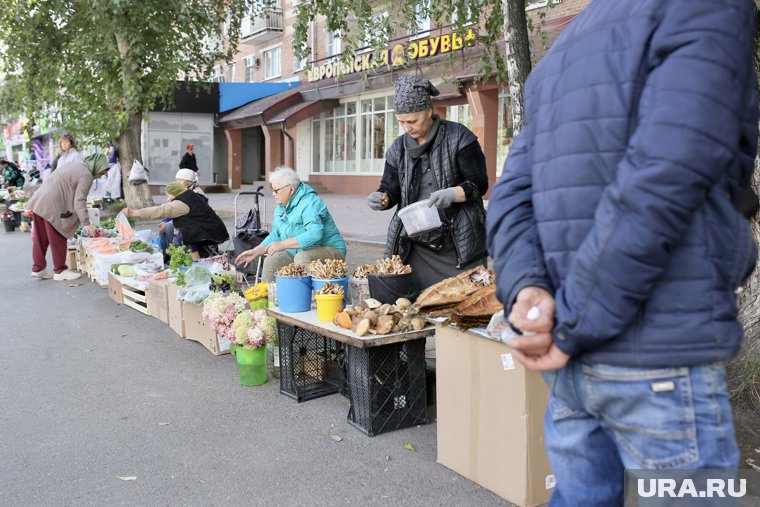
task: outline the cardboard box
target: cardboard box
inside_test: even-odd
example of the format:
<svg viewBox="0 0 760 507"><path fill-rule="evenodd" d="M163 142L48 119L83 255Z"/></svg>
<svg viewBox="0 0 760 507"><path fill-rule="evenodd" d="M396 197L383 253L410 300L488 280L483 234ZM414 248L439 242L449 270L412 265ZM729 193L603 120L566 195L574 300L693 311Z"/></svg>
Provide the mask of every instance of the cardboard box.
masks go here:
<svg viewBox="0 0 760 507"><path fill-rule="evenodd" d="M548 396L548 389L538 373L527 370L512 357L508 346L471 333L464 333L450 327L438 327L436 333L437 461L518 506L534 506L548 501L555 482L548 461L543 440L543 418Z"/></svg>
<svg viewBox="0 0 760 507"><path fill-rule="evenodd" d="M192 340L201 344L215 355L220 355L229 353L230 345L230 341L222 337L219 337L208 322L202 317L202 306L183 302L182 305L182 310L185 326L185 335L188 340Z"/></svg>
<svg viewBox="0 0 760 507"><path fill-rule="evenodd" d="M182 302L177 300L177 294L180 288L175 283L169 282L167 288L168 320L169 325L180 337L185 337L185 329L182 308Z"/></svg>
<svg viewBox="0 0 760 507"><path fill-rule="evenodd" d="M123 304L123 299L122 284L120 280L115 277L113 273L108 273L108 289L110 298L118 304Z"/></svg>
<svg viewBox="0 0 760 507"><path fill-rule="evenodd" d="M148 314L156 318L165 323L169 324L168 284L168 280L150 280L146 289L147 299Z"/></svg>

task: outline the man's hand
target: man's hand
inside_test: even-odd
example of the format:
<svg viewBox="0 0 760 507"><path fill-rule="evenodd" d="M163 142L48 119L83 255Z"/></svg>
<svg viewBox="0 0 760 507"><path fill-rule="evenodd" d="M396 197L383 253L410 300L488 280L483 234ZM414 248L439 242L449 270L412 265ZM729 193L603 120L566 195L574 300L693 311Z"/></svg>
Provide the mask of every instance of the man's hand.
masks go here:
<svg viewBox="0 0 760 507"><path fill-rule="evenodd" d="M158 228L160 233L164 233L167 226L167 222L160 222Z"/></svg>
<svg viewBox="0 0 760 507"><path fill-rule="evenodd" d="M553 343L551 333L554 326L555 302L553 296L543 288L529 286L522 289L518 294L507 319L513 327L523 332L523 336L510 340L509 346L526 356L541 356L548 352ZM539 312L537 318L529 319L528 314L532 307L538 308Z"/></svg>
<svg viewBox="0 0 760 507"><path fill-rule="evenodd" d="M454 188L448 188L439 190L432 193L429 198L428 207L432 207L434 206L441 209L449 208L456 200L456 192Z"/></svg>
<svg viewBox="0 0 760 507"><path fill-rule="evenodd" d="M139 217L139 210L132 209L128 208L124 208L123 213L128 217Z"/></svg>
<svg viewBox="0 0 760 507"><path fill-rule="evenodd" d="M96 230L94 226L90 224L83 226L83 229L86 233L88 237L93 238L96 234Z"/></svg>
<svg viewBox="0 0 760 507"><path fill-rule="evenodd" d="M556 345L552 344L547 353L540 355L526 355L518 350L513 350L512 354L527 368L535 371L556 370L563 368L569 360L570 356L561 351Z"/></svg>
<svg viewBox="0 0 760 507"><path fill-rule="evenodd" d="M377 211L384 210L387 206L388 202L388 198L386 193L381 192L373 192L367 197L368 205L371 209Z"/></svg>

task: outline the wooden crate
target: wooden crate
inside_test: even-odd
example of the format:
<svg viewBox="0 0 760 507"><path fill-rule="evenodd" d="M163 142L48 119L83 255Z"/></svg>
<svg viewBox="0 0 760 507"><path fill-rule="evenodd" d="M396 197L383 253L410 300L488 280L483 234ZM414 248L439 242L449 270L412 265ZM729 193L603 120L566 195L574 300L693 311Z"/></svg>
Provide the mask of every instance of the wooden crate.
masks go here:
<svg viewBox="0 0 760 507"><path fill-rule="evenodd" d="M122 288L123 304L132 308L146 315L149 314L148 309L146 290L131 286L126 282L122 282Z"/></svg>
<svg viewBox="0 0 760 507"><path fill-rule="evenodd" d="M113 273L109 273L109 283L108 285L110 298L118 304L124 304L123 291L123 286L121 282Z"/></svg>

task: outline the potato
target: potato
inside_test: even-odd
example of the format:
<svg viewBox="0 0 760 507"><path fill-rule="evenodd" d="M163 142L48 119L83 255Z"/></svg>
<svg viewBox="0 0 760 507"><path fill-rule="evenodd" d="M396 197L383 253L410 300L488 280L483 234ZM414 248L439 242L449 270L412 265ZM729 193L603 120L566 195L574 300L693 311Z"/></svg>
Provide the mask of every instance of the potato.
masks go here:
<svg viewBox="0 0 760 507"><path fill-rule="evenodd" d="M366 335L370 328L370 321L367 319L362 319L358 324L356 327L355 333L360 337Z"/></svg>
<svg viewBox="0 0 760 507"><path fill-rule="evenodd" d="M376 331L380 334L388 334L393 327L395 323L392 317L388 315L381 315L378 319L377 325L375 327Z"/></svg>

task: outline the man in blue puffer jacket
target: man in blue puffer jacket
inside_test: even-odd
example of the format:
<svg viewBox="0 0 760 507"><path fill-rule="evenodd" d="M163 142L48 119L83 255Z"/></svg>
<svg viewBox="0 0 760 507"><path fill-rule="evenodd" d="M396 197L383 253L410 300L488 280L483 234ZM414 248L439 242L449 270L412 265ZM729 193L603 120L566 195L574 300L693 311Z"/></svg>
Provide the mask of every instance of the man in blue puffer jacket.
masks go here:
<svg viewBox="0 0 760 507"><path fill-rule="evenodd" d="M514 327L530 333L513 341L515 355L529 368L543 371L551 390L545 425L547 449L558 482L552 505L622 505L624 468L736 468L738 457L721 361L734 357L740 347L742 328L736 317L735 289L754 269L756 251L747 222L734 207L750 183L757 140L757 109L752 62L754 20L753 3L745 0L596 0L566 29L526 82L526 124L511 149L502 178L494 189L487 215L488 247L497 275L498 294ZM539 307L538 318L527 319L531 307Z"/></svg>

